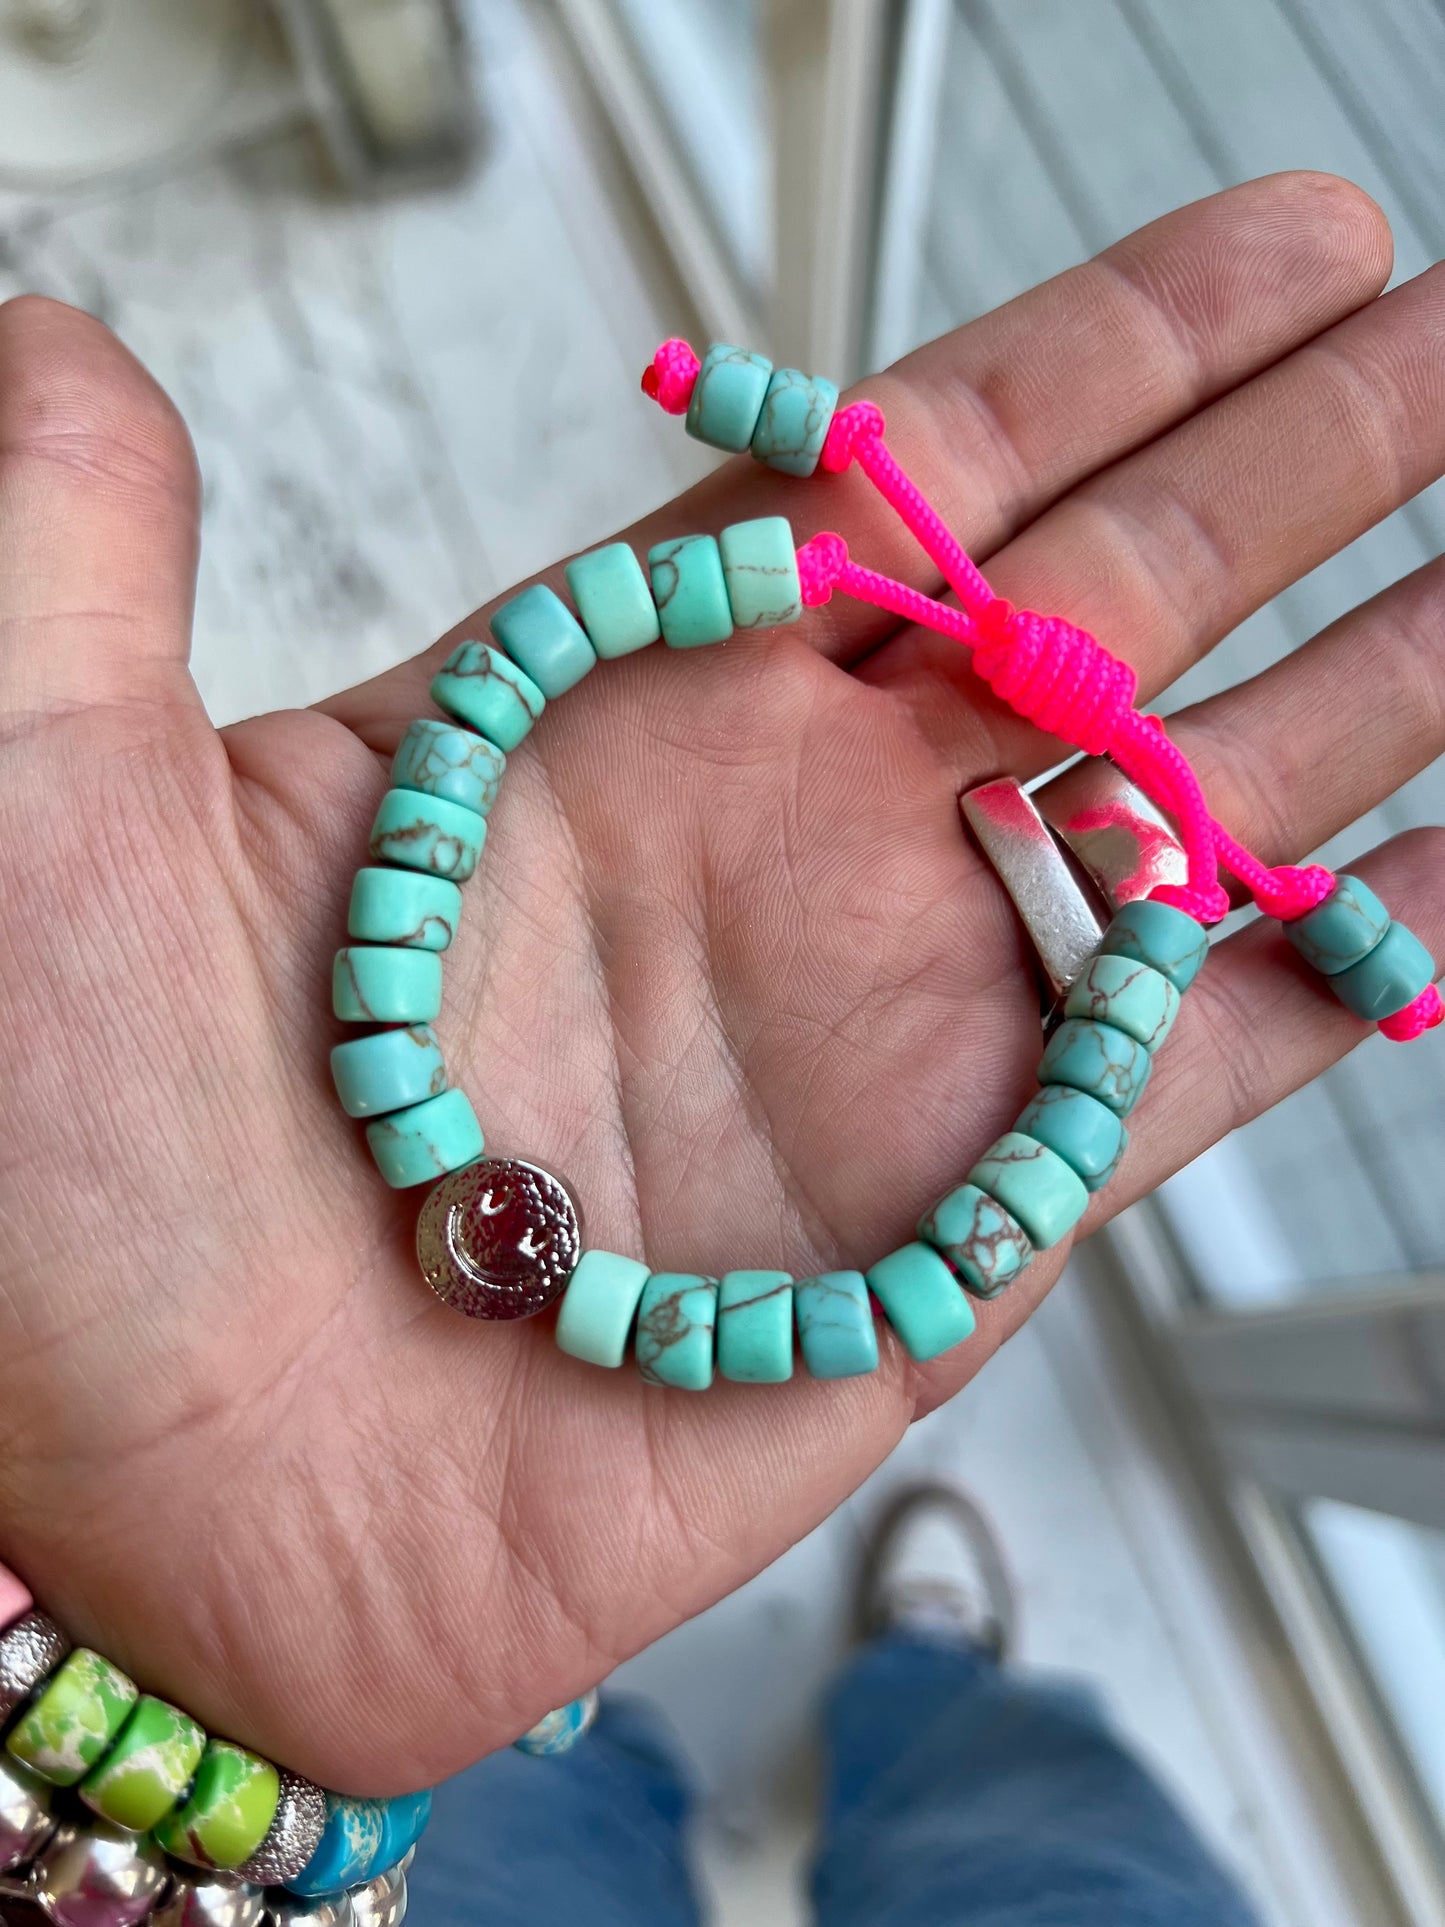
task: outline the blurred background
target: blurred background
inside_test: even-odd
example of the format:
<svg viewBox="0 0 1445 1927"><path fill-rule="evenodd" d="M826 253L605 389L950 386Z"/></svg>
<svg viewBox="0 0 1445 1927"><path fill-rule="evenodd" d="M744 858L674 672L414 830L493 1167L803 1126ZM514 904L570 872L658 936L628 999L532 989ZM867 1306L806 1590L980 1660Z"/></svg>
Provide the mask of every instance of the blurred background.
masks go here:
<svg viewBox="0 0 1445 1927"><path fill-rule="evenodd" d="M1305 165L1349 175L1385 205L1405 278L1445 251L1445 10L1439 0L651 0L647 0L0 0L0 296L31 288L72 300L110 322L176 397L199 447L207 506L194 666L216 720L319 697L408 655L524 572L600 539L696 477L712 458L637 397L637 373L662 335L732 338L843 378L866 371L1070 264L1167 208L1253 174ZM932 1469L964 1481L998 1524L1023 1596L1023 1660L1094 1677L1129 1733L1247 1881L1271 1924L1445 1923L1445 1032L1403 1052L1380 1040L1191 1168L1079 1256L1064 1287L969 1392L917 1429L868 1489L757 1582L623 1669L678 1725L704 1793L698 1860L719 1923L797 1923L811 1805L808 1713L838 1653L859 1531L891 1481ZM1261 667L1445 545L1445 498L1432 490L1253 618L1170 695L1166 709ZM1326 851L1336 863L1409 824L1445 820L1445 772L1438 766Z"/></svg>

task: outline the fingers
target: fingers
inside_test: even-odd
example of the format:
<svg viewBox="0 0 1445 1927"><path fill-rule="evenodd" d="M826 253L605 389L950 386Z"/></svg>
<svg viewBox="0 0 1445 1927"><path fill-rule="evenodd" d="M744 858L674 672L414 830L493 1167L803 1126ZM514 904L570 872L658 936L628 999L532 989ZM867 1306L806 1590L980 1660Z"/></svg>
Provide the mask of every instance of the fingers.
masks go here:
<svg viewBox="0 0 1445 1927"><path fill-rule="evenodd" d="M1445 752L1445 560L1437 559L1338 621L1299 651L1254 678L1171 719L1170 732L1195 765L1215 816L1268 863L1295 862L1386 799Z"/></svg>
<svg viewBox="0 0 1445 1927"><path fill-rule="evenodd" d="M1148 1192L1231 1130L1264 1112L1317 1076L1372 1034L1371 1027L1351 1016L1285 941L1276 923L1262 918L1216 947L1189 994L1140 1110L1137 1130L1131 1120L1131 1147L1109 1196L1111 1213ZM1433 828L1396 838L1354 867L1393 912L1417 934L1437 959L1445 952L1445 831ZM1408 1044L1375 1047L1434 1053L1434 1063L1441 1064L1445 1029Z"/></svg>
<svg viewBox="0 0 1445 1927"><path fill-rule="evenodd" d="M1259 606L1445 473L1445 268L1436 268L1371 304L1056 504L995 557L988 573L998 593L1042 611L1063 613L1095 633L1139 671L1141 701L1161 689ZM941 742L957 740L966 759L976 753L982 719L989 762L1027 774L1057 760L1057 747L979 689L964 652L940 638L907 630L865 665L866 679L896 690L916 707L922 727Z"/></svg>
<svg viewBox="0 0 1445 1927"><path fill-rule="evenodd" d="M1382 214L1360 191L1327 176L1299 174L1253 182L1169 215L1099 257L910 356L889 373L861 385L889 414L891 442L964 541L984 556L1067 488L1165 429L1377 295L1389 273L1390 239ZM856 474L796 483L741 458L626 534L640 553L665 535L767 513L787 514L799 540L820 527L837 528L869 564L930 589L939 585L914 542ZM481 611L426 655L325 705L383 749L420 704L439 654L485 619ZM801 635L837 660L851 661L889 634L892 620L837 597L827 608L809 613Z"/></svg>
<svg viewBox="0 0 1445 1927"><path fill-rule="evenodd" d="M78 311L34 296L0 305L0 718L8 725L92 704L193 698L185 673L196 562L199 489L191 446L176 411L148 375L103 325Z"/></svg>

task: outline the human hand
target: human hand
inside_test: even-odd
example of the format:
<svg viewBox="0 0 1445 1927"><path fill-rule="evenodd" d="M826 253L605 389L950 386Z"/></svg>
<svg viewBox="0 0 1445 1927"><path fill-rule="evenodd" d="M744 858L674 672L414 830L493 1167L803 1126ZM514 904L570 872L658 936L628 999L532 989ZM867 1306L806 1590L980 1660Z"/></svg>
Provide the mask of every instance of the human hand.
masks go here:
<svg viewBox="0 0 1445 1927"><path fill-rule="evenodd" d="M197 478L170 404L97 322L30 300L0 310L0 1281L0 1551L66 1627L220 1730L340 1789L383 1794L430 1782L492 1748L766 1564L860 1483L916 1415L959 1389L1049 1289L1065 1253L1042 1257L957 1352L917 1368L892 1347L868 1380L670 1394L561 1356L546 1324L472 1326L430 1298L410 1248L418 1197L387 1192L329 1087L328 971L390 756L447 645L320 708L211 729L186 670L197 529ZM531 1157L574 1181L595 1242L669 1268L864 1265L893 1246L1021 1107L1039 1055L1037 993L1025 936L957 819L956 794L998 772L1034 773L1060 752L981 691L957 647L838 600L790 630L603 665L514 754L447 974L442 1042L497 1151ZM1445 468L1445 282L1437 271L1387 296L1389 230L1362 193L1321 176L1284 176L1188 208L867 383L899 452L1005 596L1082 622L1138 667L1144 701L1255 609ZM1271 862L1298 858L1445 750L1445 574L1436 563L1354 613L1292 659L1171 724L1222 820ZM1364 1034L1265 924L1218 945L1162 1056L1119 1177L1094 1203L1087 1230L1345 1053ZM845 533L857 558L933 590L927 565L855 475L797 485L739 460L632 533L635 545L769 511ZM1405 837L1358 866L1438 955L1445 940L1441 832Z"/></svg>

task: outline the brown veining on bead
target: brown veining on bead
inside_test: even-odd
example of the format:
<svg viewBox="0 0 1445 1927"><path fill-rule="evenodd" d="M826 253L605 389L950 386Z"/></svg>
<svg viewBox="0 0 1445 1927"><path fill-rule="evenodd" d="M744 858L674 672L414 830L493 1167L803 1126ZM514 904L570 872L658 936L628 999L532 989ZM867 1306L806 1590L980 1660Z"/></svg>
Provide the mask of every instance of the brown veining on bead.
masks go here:
<svg viewBox="0 0 1445 1927"><path fill-rule="evenodd" d="M711 1337L715 1327L718 1280L700 1275L680 1275L677 1287L652 1299L639 1318L635 1340L635 1353L640 1374L647 1383L663 1384L670 1382L656 1371L656 1365L661 1355L703 1330ZM690 1308L702 1300L712 1309L712 1317L699 1319Z"/></svg>
<svg viewBox="0 0 1445 1927"><path fill-rule="evenodd" d="M528 685L516 683L496 666L496 656L491 645L476 641L462 643L443 666L443 674L484 683L489 680L498 680L509 694L521 701L534 721L540 716L541 706L532 701Z"/></svg>
<svg viewBox="0 0 1445 1927"><path fill-rule="evenodd" d="M404 862L407 851L426 853L425 868L445 878L463 877L470 874L469 861L470 853L460 838L444 830L434 821L428 820L419 807L419 815L414 821L374 832L369 845L370 856L378 862Z"/></svg>
<svg viewBox="0 0 1445 1927"><path fill-rule="evenodd" d="M431 1191L422 1208L417 1231L418 1255L426 1281L445 1303L468 1317L508 1321L536 1314L560 1296L581 1254L582 1230L579 1210L566 1184L545 1170L517 1159L483 1159L447 1177Z"/></svg>
<svg viewBox="0 0 1445 1927"><path fill-rule="evenodd" d="M1004 1207L970 1182L949 1195L919 1221L918 1236L937 1249L972 1294L984 1299L996 1296L1033 1261L1034 1247L1024 1230Z"/></svg>

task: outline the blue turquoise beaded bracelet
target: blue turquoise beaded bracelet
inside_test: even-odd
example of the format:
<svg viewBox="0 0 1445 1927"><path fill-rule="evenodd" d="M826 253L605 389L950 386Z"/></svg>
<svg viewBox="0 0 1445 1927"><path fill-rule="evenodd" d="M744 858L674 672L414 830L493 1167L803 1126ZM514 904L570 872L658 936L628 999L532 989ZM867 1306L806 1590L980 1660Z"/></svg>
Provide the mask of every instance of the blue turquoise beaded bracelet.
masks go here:
<svg viewBox="0 0 1445 1927"><path fill-rule="evenodd" d="M552 700L573 687L598 664L656 643L685 649L799 621L806 602L789 521L773 515L655 544L643 568L628 544L614 541L569 563L565 575L576 613L551 588L535 583L495 610L490 641L464 641L435 676L430 694L449 720L416 720L402 739L351 901L348 944L334 961L333 1012L344 1021L382 1027L333 1049L333 1075L344 1110L361 1120L382 1177L399 1189L434 1181L418 1219L417 1250L425 1280L451 1308L483 1320L528 1317L561 1300L555 1335L561 1350L595 1365L617 1368L631 1346L645 1381L699 1391L715 1379L772 1384L792 1378L796 1348L814 1378L846 1378L877 1369L876 1303L912 1359L926 1361L965 1341L976 1325L971 1300L996 1297L1043 1251L1068 1236L1123 1157L1130 1114L1208 948L1202 923L1157 898L1127 904L1115 918L1045 1044L1036 1095L954 1189L920 1219L916 1238L861 1272L839 1270L796 1281L784 1272L654 1273L636 1259L584 1247L580 1208L563 1180L523 1159L486 1157L482 1129L465 1094L451 1087L436 1032L443 953L458 929L460 890L478 863L506 762ZM823 455L839 394L831 383L718 343L700 361L686 406L688 431L713 446L752 454L784 474L811 476ZM1435 974L1429 952L1354 878L1340 877L1324 902L1286 927L1292 942L1356 1015L1386 1020L1426 994ZM652 394L666 368L667 343L643 383Z"/></svg>

